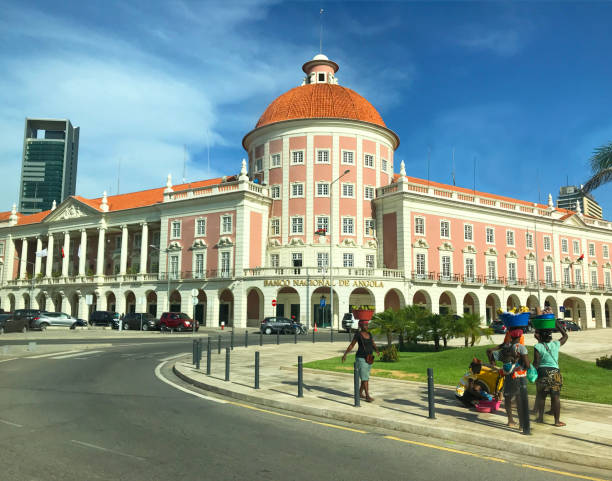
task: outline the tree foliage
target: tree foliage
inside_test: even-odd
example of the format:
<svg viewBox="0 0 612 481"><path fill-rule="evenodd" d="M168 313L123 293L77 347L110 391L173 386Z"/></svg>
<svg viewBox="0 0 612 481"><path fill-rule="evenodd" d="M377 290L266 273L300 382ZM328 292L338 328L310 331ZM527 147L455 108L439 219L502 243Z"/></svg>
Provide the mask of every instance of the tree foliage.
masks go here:
<svg viewBox="0 0 612 481"><path fill-rule="evenodd" d="M591 178L583 185L582 189L584 193L588 193L594 190L604 184L612 181L612 142L600 147L596 148L590 160L590 164L593 174Z"/></svg>

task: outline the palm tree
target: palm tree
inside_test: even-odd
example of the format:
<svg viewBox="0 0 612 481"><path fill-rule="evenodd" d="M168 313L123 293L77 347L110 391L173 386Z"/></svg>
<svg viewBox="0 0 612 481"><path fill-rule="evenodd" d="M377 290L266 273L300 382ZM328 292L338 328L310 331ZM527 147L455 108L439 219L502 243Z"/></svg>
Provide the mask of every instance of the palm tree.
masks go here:
<svg viewBox="0 0 612 481"><path fill-rule="evenodd" d="M373 334L384 334L387 338L388 346L391 346L392 342L392 336L395 331L397 333L399 316L398 312L392 309L388 309L384 311L377 313L373 316L370 329Z"/></svg>
<svg viewBox="0 0 612 481"><path fill-rule="evenodd" d="M482 318L480 315L473 313L465 313L462 318L457 320L458 335L464 335L465 347L468 347L468 339L471 338L470 343L471 346L479 342L482 335L487 333L480 326Z"/></svg>
<svg viewBox="0 0 612 481"><path fill-rule="evenodd" d="M612 181L612 141L606 145L596 148L590 160L590 163L593 174L591 178L583 185L582 189L584 193L588 193L604 184Z"/></svg>
<svg viewBox="0 0 612 481"><path fill-rule="evenodd" d="M410 342L416 343L419 336L427 335L428 325L428 317L432 313L424 307L417 305L406 305L401 311L404 325L401 333L406 335L406 340Z"/></svg>

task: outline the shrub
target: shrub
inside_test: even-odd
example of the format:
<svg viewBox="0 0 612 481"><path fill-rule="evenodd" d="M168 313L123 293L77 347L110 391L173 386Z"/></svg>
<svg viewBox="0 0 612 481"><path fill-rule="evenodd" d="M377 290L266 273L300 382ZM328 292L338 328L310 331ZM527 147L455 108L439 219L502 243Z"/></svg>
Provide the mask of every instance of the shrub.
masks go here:
<svg viewBox="0 0 612 481"><path fill-rule="evenodd" d="M396 345L392 344L392 345L384 347L381 351L381 360L384 362L395 362L399 361L399 354Z"/></svg>
<svg viewBox="0 0 612 481"><path fill-rule="evenodd" d="M612 370L612 356L603 356L601 357L596 359L596 366L606 369Z"/></svg>

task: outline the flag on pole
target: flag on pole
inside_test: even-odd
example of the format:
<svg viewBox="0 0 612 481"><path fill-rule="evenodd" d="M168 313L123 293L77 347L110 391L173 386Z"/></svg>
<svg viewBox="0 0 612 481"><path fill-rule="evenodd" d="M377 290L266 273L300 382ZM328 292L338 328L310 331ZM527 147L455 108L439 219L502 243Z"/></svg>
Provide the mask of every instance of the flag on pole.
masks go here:
<svg viewBox="0 0 612 481"><path fill-rule="evenodd" d="M578 257L577 262L582 262L584 259L584 254L581 254L579 258Z"/></svg>
<svg viewBox="0 0 612 481"><path fill-rule="evenodd" d="M65 256L64 250L62 246L61 251L61 257L64 258Z"/></svg>
<svg viewBox="0 0 612 481"><path fill-rule="evenodd" d="M46 257L47 255L47 250L46 248L38 251L36 251L36 257Z"/></svg>

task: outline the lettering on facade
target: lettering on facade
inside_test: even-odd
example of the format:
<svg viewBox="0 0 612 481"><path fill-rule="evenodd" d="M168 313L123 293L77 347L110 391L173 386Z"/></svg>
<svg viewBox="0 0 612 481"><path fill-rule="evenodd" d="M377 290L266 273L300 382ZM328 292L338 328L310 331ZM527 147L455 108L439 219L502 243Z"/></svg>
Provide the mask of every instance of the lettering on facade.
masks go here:
<svg viewBox="0 0 612 481"><path fill-rule="evenodd" d="M271 280L264 280L264 287L288 287L292 286L299 287L304 287L308 286L315 287L329 287L330 283L329 279L312 279L308 280L302 279L295 279L291 280L287 279L275 279ZM333 286L350 287L377 288L383 288L384 286L383 281L363 280L333 280Z"/></svg>

